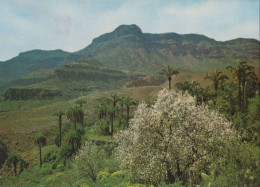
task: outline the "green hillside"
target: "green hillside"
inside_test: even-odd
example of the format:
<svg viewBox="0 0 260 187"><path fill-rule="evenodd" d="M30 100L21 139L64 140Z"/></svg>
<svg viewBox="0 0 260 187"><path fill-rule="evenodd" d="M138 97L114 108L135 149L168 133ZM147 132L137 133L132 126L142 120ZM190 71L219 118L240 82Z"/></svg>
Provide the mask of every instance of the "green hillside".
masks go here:
<svg viewBox="0 0 260 187"><path fill-rule="evenodd" d="M14 80L26 75L32 72L43 68L48 69L54 68L55 67L60 66L72 60L68 58L68 57L70 53L60 50L49 51L37 50L33 50L31 51L25 52L18 54L20 55L4 62L0 62L0 82L7 83Z"/></svg>
<svg viewBox="0 0 260 187"><path fill-rule="evenodd" d="M121 71L108 68L103 64L99 61L92 59L93 60L82 61L78 61L72 62L66 65L61 66L55 69L49 70L40 70L33 72L26 76L21 79L14 81L15 85L8 88L4 95L5 100L16 100L39 99L43 99L56 97L73 98L82 95L88 94L93 91L98 90L108 90L117 88L121 88L124 84L136 78L136 75L130 74L125 73Z"/></svg>

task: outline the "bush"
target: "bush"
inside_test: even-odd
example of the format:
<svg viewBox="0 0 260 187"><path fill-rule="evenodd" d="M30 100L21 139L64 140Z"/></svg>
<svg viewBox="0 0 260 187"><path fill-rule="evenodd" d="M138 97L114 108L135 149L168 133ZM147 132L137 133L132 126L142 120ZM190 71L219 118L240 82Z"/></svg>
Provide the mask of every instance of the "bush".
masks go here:
<svg viewBox="0 0 260 187"><path fill-rule="evenodd" d="M93 143L89 141L87 141L84 146L80 149L78 153L75 157L73 161L73 170L77 176L79 178L83 177L83 178L87 177L92 179L93 182L96 182L98 173L104 168L105 164L106 155L104 150L101 149Z"/></svg>
<svg viewBox="0 0 260 187"><path fill-rule="evenodd" d="M148 184L157 184L162 181L169 183L173 183L179 180L186 182L192 180L195 184L200 182L202 172L209 173L209 164L214 159L213 154L218 151L218 147L224 142L230 140L235 134L231 128L231 124L222 116L218 112L212 111L206 106L201 105L197 106L194 98L186 94L182 95L176 93L172 91L162 90L159 94L158 98L155 104L150 107L143 103L139 105L135 113L134 117L130 122L129 128L119 134L117 138L118 147L117 150L117 156L121 169L125 170L129 173L131 178L135 181Z"/></svg>

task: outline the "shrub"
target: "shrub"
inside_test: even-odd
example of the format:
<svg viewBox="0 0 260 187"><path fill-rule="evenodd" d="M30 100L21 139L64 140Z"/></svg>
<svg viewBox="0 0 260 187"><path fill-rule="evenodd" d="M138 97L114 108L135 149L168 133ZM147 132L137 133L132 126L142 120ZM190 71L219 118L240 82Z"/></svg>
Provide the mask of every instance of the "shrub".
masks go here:
<svg viewBox="0 0 260 187"><path fill-rule="evenodd" d="M104 150L101 149L93 143L89 141L87 141L83 147L79 150L73 161L73 169L76 174L79 178L82 177L87 177L91 178L93 182L96 182L98 173L104 168L105 164L106 155Z"/></svg>
<svg viewBox="0 0 260 187"><path fill-rule="evenodd" d="M208 167L213 158L213 154L224 141L229 141L234 135L231 125L225 118L218 113L210 110L207 106L201 105L197 106L194 98L186 94L182 95L169 90L162 90L159 94L158 98L154 105L148 107L145 103L141 103L138 107L133 118L130 122L129 128L119 134L117 138L118 147L117 150L117 156L121 169L126 170L130 175L130 177L138 182L151 184L152 183L157 184L162 181L169 183L173 183L179 180L186 182L190 179L198 184L201 178L200 173L209 171Z"/></svg>

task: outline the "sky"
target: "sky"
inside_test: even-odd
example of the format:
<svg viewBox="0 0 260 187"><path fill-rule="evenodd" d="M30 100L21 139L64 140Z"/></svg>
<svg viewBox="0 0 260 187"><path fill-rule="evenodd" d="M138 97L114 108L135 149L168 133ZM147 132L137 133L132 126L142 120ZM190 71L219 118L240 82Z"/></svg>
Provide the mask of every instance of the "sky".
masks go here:
<svg viewBox="0 0 260 187"><path fill-rule="evenodd" d="M49 50L60 49L71 52L77 51L85 47L91 43L94 38L108 32L112 32L115 28L122 24L136 24L141 28L144 33L158 33L173 32L181 34L186 34L191 33L202 34L219 41L224 41L239 38L253 38L259 40L259 0L54 0L0 0L0 61L4 61L18 55L19 53L35 49Z"/></svg>

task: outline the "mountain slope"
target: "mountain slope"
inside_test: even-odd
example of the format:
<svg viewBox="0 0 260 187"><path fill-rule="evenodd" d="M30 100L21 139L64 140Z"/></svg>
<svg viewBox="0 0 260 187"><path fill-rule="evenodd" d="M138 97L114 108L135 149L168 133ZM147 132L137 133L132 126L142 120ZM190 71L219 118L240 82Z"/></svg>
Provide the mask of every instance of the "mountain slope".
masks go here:
<svg viewBox="0 0 260 187"><path fill-rule="evenodd" d="M208 70L210 69L224 67L232 61L239 59L247 60L255 65L259 58L259 41L252 39L238 39L225 42L219 42L205 36L196 34L188 34L182 35L174 33L156 34L151 34L143 33L139 27L135 25L121 25L112 32L103 35L94 39L90 45L76 53L82 59L95 58L100 60L110 67L123 70L126 69L132 71L142 72L146 73L151 72L158 72L161 68L167 64L173 65L179 69L184 70L191 70L195 71L200 70Z"/></svg>
<svg viewBox="0 0 260 187"><path fill-rule="evenodd" d="M94 39L90 45L83 49L74 53L63 52L62 50L48 51L35 50L23 53L16 57L7 61L0 63L0 86L42 68L48 69L57 67L73 61L82 60L96 59L102 62L109 68L121 71L146 75L157 74L165 66L169 64L174 66L181 71L205 71L217 68L224 68L232 62L238 59L247 61L253 65L258 66L259 60L259 50L260 44L258 40L250 39L237 39L224 42L220 42L202 35L194 34L182 34L173 33L155 34L143 33L137 25L121 25L112 32L100 36Z"/></svg>
<svg viewBox="0 0 260 187"><path fill-rule="evenodd" d="M62 65L72 60L68 58L70 54L70 53L60 50L47 51L39 50L33 50L28 52L20 53L19 56L18 56L4 62L0 62L0 82L9 82L13 80L17 79L24 75L26 75L36 70L38 70L42 68L46 68L48 69L57 67Z"/></svg>

